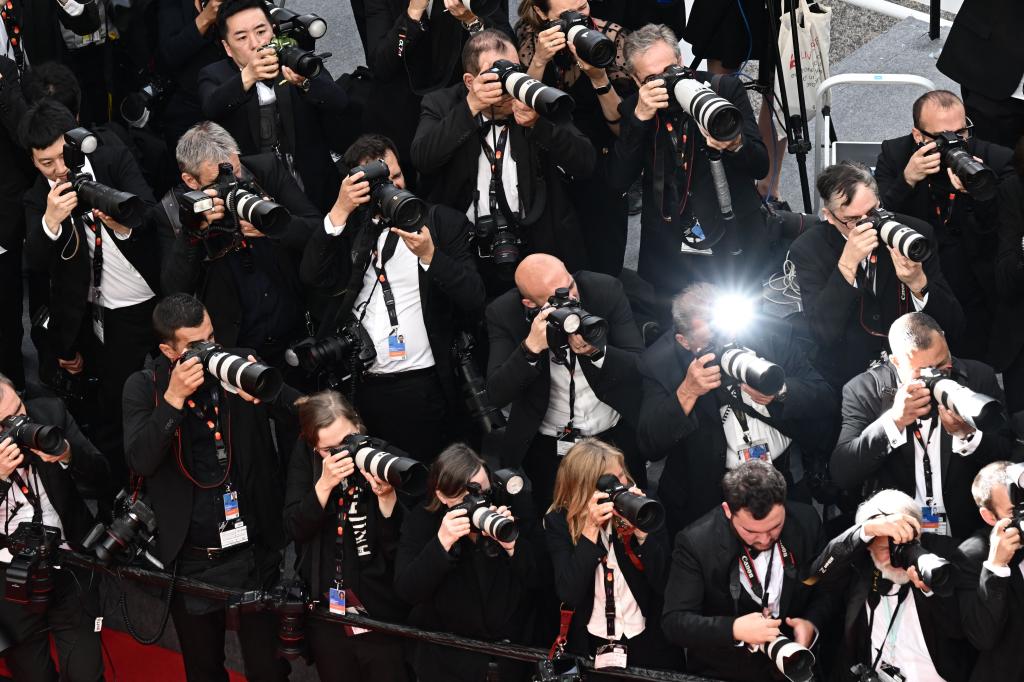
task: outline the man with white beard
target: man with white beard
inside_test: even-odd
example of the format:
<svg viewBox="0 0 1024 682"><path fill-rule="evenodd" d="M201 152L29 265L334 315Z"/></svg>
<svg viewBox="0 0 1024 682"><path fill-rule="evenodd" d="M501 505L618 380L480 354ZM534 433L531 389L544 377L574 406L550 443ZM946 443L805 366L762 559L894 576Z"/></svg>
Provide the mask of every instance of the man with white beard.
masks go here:
<svg viewBox="0 0 1024 682"><path fill-rule="evenodd" d="M908 494L888 488L877 493L858 507L855 525L831 541L815 562L810 580L824 589L845 589L844 641L834 668L851 671L853 680L879 680L883 682L966 682L974 657L962 631L954 588L959 569L948 561L959 557L954 540L946 536L921 532L921 508ZM914 566L902 567L899 558L894 562L891 551L894 546L897 557L924 553ZM923 578L935 583L930 587Z"/></svg>

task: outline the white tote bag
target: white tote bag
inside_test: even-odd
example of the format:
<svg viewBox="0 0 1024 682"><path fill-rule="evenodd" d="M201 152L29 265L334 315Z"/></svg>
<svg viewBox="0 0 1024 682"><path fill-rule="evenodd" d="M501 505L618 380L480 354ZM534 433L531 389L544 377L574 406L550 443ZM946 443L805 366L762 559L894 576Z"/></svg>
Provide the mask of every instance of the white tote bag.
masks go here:
<svg viewBox="0 0 1024 682"><path fill-rule="evenodd" d="M815 2L808 4L807 0L793 0L796 7L798 37L807 115L809 121L816 116L818 109L815 93L817 86L829 77L829 62L830 32L832 9ZM778 99L777 110L781 112L782 104L780 85L785 87L789 110L788 115L800 114L794 45L790 12L784 12L781 16L781 23L778 40L783 75L781 84L776 78L775 92ZM782 1L782 9L786 10L787 0Z"/></svg>

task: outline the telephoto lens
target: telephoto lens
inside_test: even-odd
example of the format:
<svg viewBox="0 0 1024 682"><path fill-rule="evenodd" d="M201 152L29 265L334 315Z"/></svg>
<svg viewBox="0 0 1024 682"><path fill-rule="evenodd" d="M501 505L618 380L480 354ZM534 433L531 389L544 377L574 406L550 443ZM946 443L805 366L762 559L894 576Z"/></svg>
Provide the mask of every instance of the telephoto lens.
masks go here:
<svg viewBox="0 0 1024 682"><path fill-rule="evenodd" d="M220 345L210 342L198 342L190 345L178 362L184 362L194 357L198 358L208 373L223 383L237 390L241 390L264 402L272 401L277 397L283 387L284 382L279 370L261 362L253 362L239 355L225 351Z"/></svg>
<svg viewBox="0 0 1024 682"><path fill-rule="evenodd" d="M323 66L323 57L312 52L293 45L288 45L277 49L280 65L285 66L306 78L316 78L320 73Z"/></svg>
<svg viewBox="0 0 1024 682"><path fill-rule="evenodd" d="M518 526L514 519L506 517L490 509L490 502L482 493L480 486L474 482L466 485L467 492L463 501L451 509L465 509L473 527L500 542L508 543L517 539L519 532Z"/></svg>
<svg viewBox="0 0 1024 682"><path fill-rule="evenodd" d="M523 72L521 67L508 60L497 60L487 72L497 74L506 92L513 97L526 104L543 116L557 122L568 122L576 104L570 95L558 89L545 85Z"/></svg>
<svg viewBox="0 0 1024 682"><path fill-rule="evenodd" d="M293 367L299 367L308 372L314 372L328 366L343 362L351 346L347 337L343 336L333 336L319 340L308 338L297 343L285 351L284 357L287 364Z"/></svg>
<svg viewBox="0 0 1024 682"><path fill-rule="evenodd" d="M395 488L415 497L424 495L428 471L425 465L409 457L403 452L379 439L360 434L351 434L344 439L338 450L347 450L351 455L357 467L387 482Z"/></svg>
<svg viewBox="0 0 1024 682"><path fill-rule="evenodd" d="M812 682L814 678L814 671L815 657L809 649L787 637L781 635L772 641L760 646L760 650L772 660L779 672L792 682Z"/></svg>
<svg viewBox="0 0 1024 682"><path fill-rule="evenodd" d="M12 415L0 421L0 442L9 437L19 446L38 450L49 455L62 455L65 449L65 442L63 430L59 426L37 424L31 421L27 415Z"/></svg>
<svg viewBox="0 0 1024 682"><path fill-rule="evenodd" d="M371 196L381 215L388 224L410 232L419 232L424 223L428 211L426 203L410 191L398 187L390 180L390 170L385 160L381 159L348 170L348 175L353 176L360 172L365 173L362 179L370 183Z"/></svg>
<svg viewBox="0 0 1024 682"><path fill-rule="evenodd" d="M98 210L109 215L118 222L130 228L136 228L142 225L145 212L145 204L140 198L133 194L114 189L95 181L87 174L75 174L69 178L73 190L77 193L80 207L85 206Z"/></svg>
<svg viewBox="0 0 1024 682"><path fill-rule="evenodd" d="M973 391L942 371L932 368L923 368L920 373L919 377L932 393L934 402L952 411L974 428L983 432L999 430L1006 422L1006 415L1002 404L995 398Z"/></svg>
<svg viewBox="0 0 1024 682"><path fill-rule="evenodd" d="M226 209L240 219L248 222L265 234L273 236L283 233L288 226L292 216L286 207L266 199L243 188L239 187L228 193L224 198Z"/></svg>
<svg viewBox="0 0 1024 682"><path fill-rule="evenodd" d="M897 221L892 213L883 209L875 209L871 211L866 218L865 222L870 223L877 231L881 240L888 246L896 250L905 257L916 262L922 262L931 254L931 248L929 242L921 233Z"/></svg>
<svg viewBox="0 0 1024 682"><path fill-rule="evenodd" d="M720 141L732 140L742 131L742 116L738 108L728 100L718 95L708 84L697 79L694 72L681 66L671 66L663 73L652 77L648 80L661 79L679 107L696 121L702 132Z"/></svg>
<svg viewBox="0 0 1024 682"><path fill-rule="evenodd" d="M641 531L649 532L656 530L662 526L665 516L664 508L660 502L651 498L633 493L612 474L605 474L598 479L597 490L608 494L616 512Z"/></svg>
<svg viewBox="0 0 1024 682"><path fill-rule="evenodd" d="M749 386L760 393L767 395L776 395L783 387L785 380L785 373L782 367L760 357L747 347L725 347L721 352L720 361L721 369L730 377Z"/></svg>
<svg viewBox="0 0 1024 682"><path fill-rule="evenodd" d="M889 538L890 562L894 568L906 569L911 567L915 568L922 582L930 588L938 596L943 597L952 595L955 586L953 579L953 566L949 561L938 555L927 551L917 539L907 543L898 544Z"/></svg>
<svg viewBox="0 0 1024 682"><path fill-rule="evenodd" d="M972 197L981 201L988 201L995 197L998 184L998 179L994 171L978 160L967 150L966 140L952 132L943 132L935 140L936 148L941 155L942 164L954 173L967 191Z"/></svg>
<svg viewBox="0 0 1024 682"><path fill-rule="evenodd" d="M605 68L612 64L615 58L615 43L603 33L595 29L592 19L578 12L570 10L561 13L557 19L547 22L545 29L557 26L565 33L567 42L572 43L580 60L599 68Z"/></svg>

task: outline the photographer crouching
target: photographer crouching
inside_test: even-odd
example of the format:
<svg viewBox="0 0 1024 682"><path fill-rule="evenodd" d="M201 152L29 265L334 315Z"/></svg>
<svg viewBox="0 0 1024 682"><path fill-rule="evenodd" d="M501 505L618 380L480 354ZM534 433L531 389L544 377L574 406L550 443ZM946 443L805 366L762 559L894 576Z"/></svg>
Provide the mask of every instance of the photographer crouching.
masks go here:
<svg viewBox="0 0 1024 682"><path fill-rule="evenodd" d="M176 562L175 573L233 590L266 590L277 582L283 537L282 520L284 474L271 432L270 412L277 413L279 422L295 421L290 411L299 394L283 383L277 371L254 360L249 350L227 351L216 344L210 316L198 299L186 294L174 294L161 301L153 312L153 325L160 343L160 355L145 369L132 375L124 387L125 452L130 469L143 477L160 532L155 554L167 567ZM176 594L171 609L189 682L228 679L224 668L225 604ZM275 621L269 613L241 614L239 634L247 679L277 681L287 679L289 665L274 657L278 641Z"/></svg>
<svg viewBox="0 0 1024 682"><path fill-rule="evenodd" d="M404 521L395 566L395 592L413 606L409 620L413 626L494 642L505 640L525 642L526 616L531 607L528 590L537 586L551 570L544 565L542 542L528 495L511 486L497 485L501 480L467 445L455 443L444 450L432 464L427 485L427 502L409 511ZM523 665L513 661L419 642L412 664L420 682L482 682L489 678L488 668L496 663L502 680L525 681L528 677Z"/></svg>
<svg viewBox="0 0 1024 682"><path fill-rule="evenodd" d="M387 460L395 455L376 449L360 435L366 431L358 414L340 393L325 391L298 399L298 416L302 438L292 455L288 473L284 515L285 532L296 541L300 572L314 600L321 600L331 613L364 615L391 622L404 622L408 608L393 594L395 562L403 510L391 481L374 475L393 472L393 482L401 484L399 469L411 461ZM370 678L384 682L405 682L407 678L402 642L387 635L315 619L308 622L307 637L320 679L326 682ZM426 477L426 467L417 463L405 469L407 484L420 483L420 493Z"/></svg>
<svg viewBox="0 0 1024 682"><path fill-rule="evenodd" d="M974 655L963 636L954 588L959 569L948 560L956 556L956 544L948 537L922 532L922 510L915 500L901 491L888 489L877 493L858 507L855 525L831 541L815 561L810 579L822 590L830 580L844 581L845 591L844 645L835 666L840 673L836 678L864 682L966 682ZM1012 679L1001 675L987 679Z"/></svg>
<svg viewBox="0 0 1024 682"><path fill-rule="evenodd" d="M0 508L4 538L0 558L5 589L0 605L0 636L6 649L1 653L14 679L35 682L57 680L57 673L50 655L50 634L55 642L62 679L91 682L103 678L103 665L99 632L94 631L95 619L101 615L96 581L90 571L69 566L55 567L57 546L80 549L95 519L76 488L76 482L98 485L110 476L106 460L84 436L60 400L51 397L23 401L8 378L0 374L0 489L4 496Z"/></svg>

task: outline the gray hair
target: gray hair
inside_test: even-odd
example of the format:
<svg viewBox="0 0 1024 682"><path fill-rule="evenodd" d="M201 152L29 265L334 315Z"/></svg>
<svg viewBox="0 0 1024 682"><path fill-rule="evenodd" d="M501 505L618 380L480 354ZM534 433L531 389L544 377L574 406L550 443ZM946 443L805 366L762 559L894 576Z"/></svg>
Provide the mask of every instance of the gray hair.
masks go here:
<svg viewBox="0 0 1024 682"><path fill-rule="evenodd" d="M717 288L710 283L700 282L689 286L674 298L672 304L672 316L675 332L688 337L692 331L694 321L699 319L709 323L713 312L712 307L717 297Z"/></svg>
<svg viewBox="0 0 1024 682"><path fill-rule="evenodd" d="M888 333L888 341L893 355L905 355L917 350L926 350L932 347L935 334L943 336L943 330L934 318L924 312L911 312L903 315L893 322Z"/></svg>
<svg viewBox="0 0 1024 682"><path fill-rule="evenodd" d="M177 144L175 152L177 162L181 171L198 178L202 165L207 162L220 163L231 163L231 154L237 154L239 150L237 143L227 130L218 124L210 121L204 121L195 125L182 135Z"/></svg>
<svg viewBox="0 0 1024 682"><path fill-rule="evenodd" d="M636 56L644 54L658 42L663 42L669 45L674 51L677 61L681 58L681 52L677 38L671 28L662 24L648 24L627 34L624 43L624 57L627 68L631 74L635 75L634 60Z"/></svg>
<svg viewBox="0 0 1024 682"><path fill-rule="evenodd" d="M910 496L900 490L892 489L885 489L878 492L859 506L856 513L856 524L862 525L871 518L893 514L903 514L915 518L919 522L923 521L921 509Z"/></svg>
<svg viewBox="0 0 1024 682"><path fill-rule="evenodd" d="M848 206L852 200L859 186L863 185L867 187L877 196L879 192L877 183L867 166L858 162L850 161L843 161L826 168L819 176L816 183L818 192L826 207L832 210L835 201L840 206Z"/></svg>

